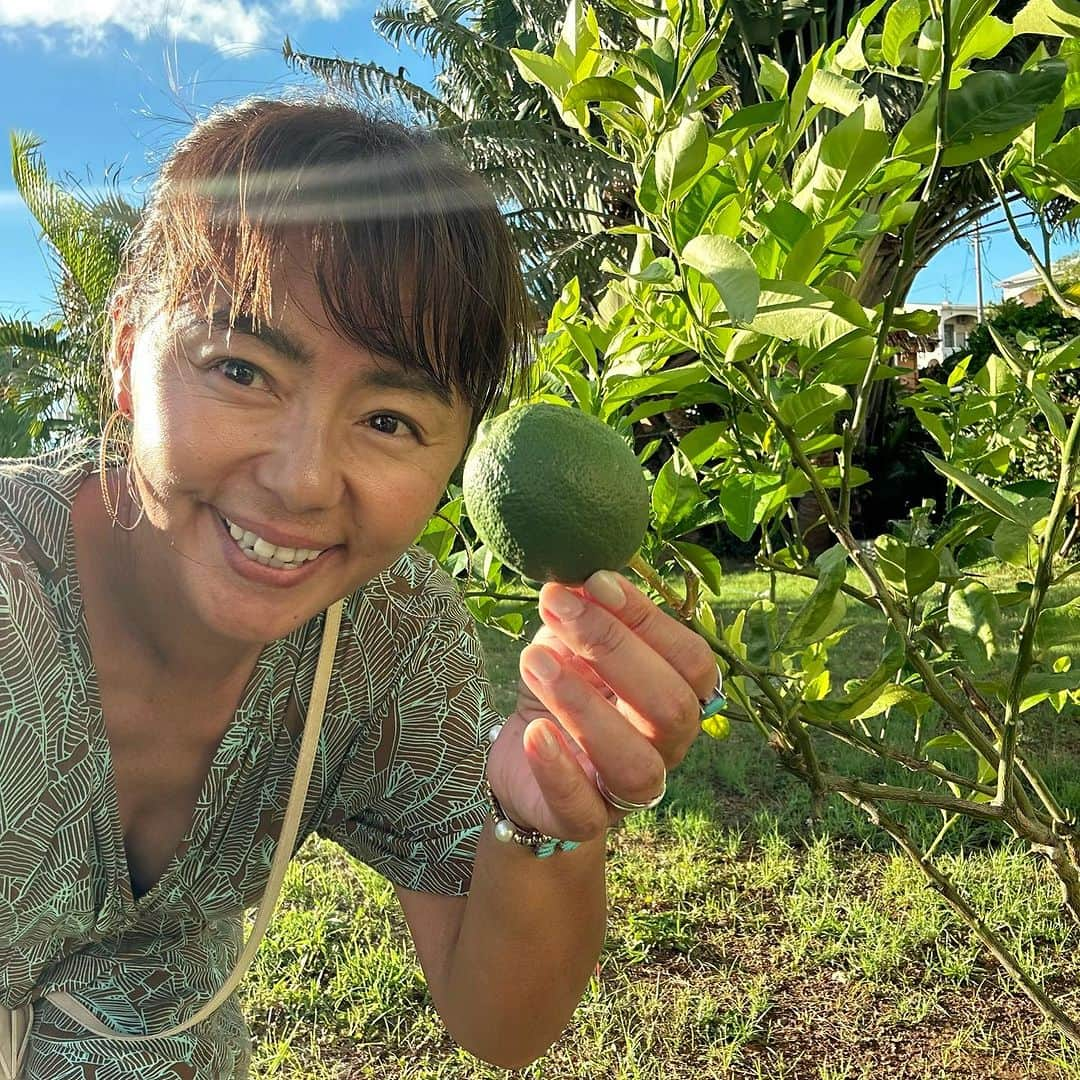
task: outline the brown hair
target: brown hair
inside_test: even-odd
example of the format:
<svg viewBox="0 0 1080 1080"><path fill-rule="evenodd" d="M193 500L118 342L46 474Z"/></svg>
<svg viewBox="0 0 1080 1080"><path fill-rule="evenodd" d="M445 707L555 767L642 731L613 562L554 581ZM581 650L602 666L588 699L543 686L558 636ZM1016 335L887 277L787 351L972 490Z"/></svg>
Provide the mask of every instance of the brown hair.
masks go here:
<svg viewBox="0 0 1080 1080"><path fill-rule="evenodd" d="M130 240L113 301L134 322L152 305L171 313L222 286L232 299L231 312L265 320L271 309L270 277L290 241L303 253L331 325L341 336L381 357L423 369L445 392L456 390L473 409L474 425L527 366L531 319L515 248L494 199L477 177L455 161L430 136L332 101L251 99L213 112L176 145L160 172L139 225Z"/></svg>

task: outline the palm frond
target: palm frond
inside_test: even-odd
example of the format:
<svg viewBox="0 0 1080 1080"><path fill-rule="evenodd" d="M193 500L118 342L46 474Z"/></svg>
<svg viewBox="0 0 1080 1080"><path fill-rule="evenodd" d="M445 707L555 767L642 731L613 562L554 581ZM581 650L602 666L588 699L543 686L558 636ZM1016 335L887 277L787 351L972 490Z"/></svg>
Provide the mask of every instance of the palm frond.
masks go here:
<svg viewBox="0 0 1080 1080"><path fill-rule="evenodd" d="M406 44L438 63L433 92L409 82L402 67L396 74L377 65L301 53L286 39L282 52L288 63L317 77L328 86L376 106L392 101L407 107L455 155L483 178L498 199L522 253L523 266L535 301L546 311L561 289L560 273L579 273L586 291L599 286L598 251L622 256L626 245L604 232L609 225L626 223L626 207L605 196L630 182L626 168L587 145L562 122L543 89L523 81L508 51L513 46L546 48L556 40L565 12L564 0L389 0L376 11L373 25L394 46Z"/></svg>
<svg viewBox="0 0 1080 1080"><path fill-rule="evenodd" d="M42 229L45 238L61 262L63 271L70 275L91 311L103 311L120 266L122 248L130 229L107 215L96 213L93 208L51 180L39 151L42 142L34 136L13 132L11 138L13 179L20 195Z"/></svg>
<svg viewBox="0 0 1080 1080"><path fill-rule="evenodd" d="M286 38L282 50L284 59L295 69L305 71L319 79L329 87L375 105L383 105L389 100L397 100L406 104L419 120L426 124L441 127L459 123L462 119L436 96L406 78L402 72L394 73L375 63L367 63L298 52L293 49L290 40Z"/></svg>
<svg viewBox="0 0 1080 1080"><path fill-rule="evenodd" d="M0 362L0 379L4 376L6 370L17 365L19 356L28 353L36 356L63 359L68 356L68 342L62 337L59 327L41 325L25 320L0 315L0 348L3 352Z"/></svg>
<svg viewBox="0 0 1080 1080"><path fill-rule="evenodd" d="M507 50L486 40L470 27L460 21L462 4L438 0L439 4L398 2L394 0L378 9L373 19L374 26L384 38L399 49L403 39L413 48L441 62L443 71L453 73L457 86L444 88L444 100L448 99L460 110L471 101L489 101L508 98L517 78L516 68Z"/></svg>

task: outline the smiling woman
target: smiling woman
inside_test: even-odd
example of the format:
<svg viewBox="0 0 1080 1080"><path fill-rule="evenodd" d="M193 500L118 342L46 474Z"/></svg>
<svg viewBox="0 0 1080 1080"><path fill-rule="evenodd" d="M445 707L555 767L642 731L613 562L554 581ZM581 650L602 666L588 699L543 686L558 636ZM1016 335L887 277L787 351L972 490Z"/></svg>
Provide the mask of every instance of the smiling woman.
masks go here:
<svg viewBox="0 0 1080 1080"><path fill-rule="evenodd" d="M595 574L580 591L547 584L541 594L542 629L524 655L518 709L503 725L490 707L476 637L452 582L413 541L433 511L479 420L524 365L529 317L514 253L495 204L472 177L421 136L335 104L256 100L217 113L195 127L166 162L112 298L109 369L115 411L99 444L77 443L28 462L0 462L0 1079L243 1078L251 1048L233 988L244 910L262 900L265 920L288 858L312 831L331 838L394 882L432 995L452 1035L480 1057L512 1068L539 1056L565 1025L594 965L604 930L604 831L632 807L650 805L693 738L717 674L708 647L615 574Z"/></svg>

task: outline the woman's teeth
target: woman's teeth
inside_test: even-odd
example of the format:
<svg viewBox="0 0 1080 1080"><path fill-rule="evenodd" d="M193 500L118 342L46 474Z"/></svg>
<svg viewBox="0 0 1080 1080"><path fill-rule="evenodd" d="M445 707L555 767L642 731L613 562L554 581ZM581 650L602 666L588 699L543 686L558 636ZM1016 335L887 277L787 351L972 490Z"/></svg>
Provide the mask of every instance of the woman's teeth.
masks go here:
<svg viewBox="0 0 1080 1080"><path fill-rule="evenodd" d="M225 518L224 520L232 537L246 557L263 565L279 569L294 570L322 554L322 550L302 549L283 547L272 544L250 531L245 530Z"/></svg>

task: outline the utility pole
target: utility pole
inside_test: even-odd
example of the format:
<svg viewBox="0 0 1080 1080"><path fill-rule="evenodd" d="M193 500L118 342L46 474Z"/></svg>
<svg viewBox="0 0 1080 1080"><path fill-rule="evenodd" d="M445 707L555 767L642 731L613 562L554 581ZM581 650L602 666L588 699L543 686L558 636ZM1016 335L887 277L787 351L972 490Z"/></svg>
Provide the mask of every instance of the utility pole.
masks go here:
<svg viewBox="0 0 1080 1080"><path fill-rule="evenodd" d="M972 240L974 251L974 262L976 279L977 299L977 322L981 324L984 320L984 304L981 247L981 231L980 224L977 219L974 225Z"/></svg>

